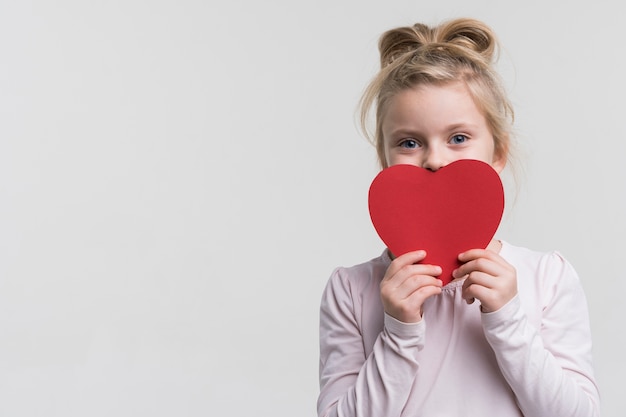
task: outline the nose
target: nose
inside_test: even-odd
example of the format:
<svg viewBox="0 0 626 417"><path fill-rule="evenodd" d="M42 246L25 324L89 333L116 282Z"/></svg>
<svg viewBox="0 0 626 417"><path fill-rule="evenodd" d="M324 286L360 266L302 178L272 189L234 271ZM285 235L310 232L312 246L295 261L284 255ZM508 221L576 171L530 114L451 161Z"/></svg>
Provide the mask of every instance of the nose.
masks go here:
<svg viewBox="0 0 626 417"><path fill-rule="evenodd" d="M430 171L434 172L438 170L446 165L445 157L441 151L435 148L430 148L425 152L422 167L422 168L426 169Z"/></svg>

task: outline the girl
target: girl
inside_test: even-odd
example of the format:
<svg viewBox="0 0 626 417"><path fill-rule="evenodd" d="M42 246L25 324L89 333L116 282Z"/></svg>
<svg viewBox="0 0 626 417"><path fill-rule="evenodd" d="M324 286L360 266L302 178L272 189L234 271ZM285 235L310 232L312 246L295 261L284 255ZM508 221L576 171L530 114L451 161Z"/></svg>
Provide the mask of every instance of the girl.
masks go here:
<svg viewBox="0 0 626 417"><path fill-rule="evenodd" d="M379 417L410 416L494 416L578 417L599 415L599 395L593 376L590 332L586 300L575 271L558 253L539 253L493 239L486 249L475 249L459 254L461 265L453 274L455 279L444 287L438 278L440 266L417 263L426 257L422 250L395 257L387 249L381 256L359 265L334 270L322 297L320 319L320 375L319 416L364 416ZM381 70L366 90L362 102L362 125L375 104L376 124L374 140L382 169L395 164L412 164L434 171L458 159L476 159L488 163L500 173L509 159L513 112L493 66L497 43L493 31L479 20L457 19L432 28L422 24L390 30L380 37Z"/></svg>

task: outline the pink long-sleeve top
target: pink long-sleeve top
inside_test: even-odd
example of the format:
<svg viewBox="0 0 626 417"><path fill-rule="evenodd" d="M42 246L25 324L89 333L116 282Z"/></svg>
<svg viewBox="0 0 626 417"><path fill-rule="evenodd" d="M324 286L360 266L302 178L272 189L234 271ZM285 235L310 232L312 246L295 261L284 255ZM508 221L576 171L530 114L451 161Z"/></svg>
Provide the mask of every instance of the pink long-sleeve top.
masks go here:
<svg viewBox="0 0 626 417"><path fill-rule="evenodd" d="M384 313L380 296L379 285L391 261L387 253L368 262L348 268L339 268L334 271L323 294L320 313L320 392L318 403L318 416L367 417L421 416L576 417L599 416L599 393L593 376L590 329L586 299L577 275L571 265L557 252L539 253L502 242L500 255L517 269L518 295L499 310L491 313L481 313L478 302L468 305L461 296L462 281L454 281L443 288L442 294L429 298L423 306L423 319L417 323L402 323Z"/></svg>

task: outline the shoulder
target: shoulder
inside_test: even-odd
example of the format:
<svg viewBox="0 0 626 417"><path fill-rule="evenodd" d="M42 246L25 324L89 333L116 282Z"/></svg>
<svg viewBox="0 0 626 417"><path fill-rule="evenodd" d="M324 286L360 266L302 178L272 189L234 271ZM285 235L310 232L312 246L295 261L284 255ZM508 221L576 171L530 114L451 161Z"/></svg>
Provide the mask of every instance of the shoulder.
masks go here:
<svg viewBox="0 0 626 417"><path fill-rule="evenodd" d="M544 307L553 302L555 298L573 294L582 295L582 288L579 277L571 263L558 251L554 250L545 252L537 251L503 242L501 256L516 268L517 273L519 290L537 301L541 300Z"/></svg>
<svg viewBox="0 0 626 417"><path fill-rule="evenodd" d="M501 256L519 269L526 271L532 272L536 275L541 276L560 276L564 274L577 276L572 266L559 251L554 250L546 252L538 251L513 245L507 242L502 242Z"/></svg>
<svg viewBox="0 0 626 417"><path fill-rule="evenodd" d="M379 307L380 301L380 283L390 262L389 256L385 253L366 262L351 266L335 268L330 277L322 294L321 307L321 323L328 323L344 320L358 326L361 320L361 316L364 310L372 311Z"/></svg>
<svg viewBox="0 0 626 417"><path fill-rule="evenodd" d="M366 262L350 266L342 266L335 268L330 277L330 282L340 281L345 282L351 282L355 284L364 284L376 279L380 280L389 266L391 262L386 250L381 255Z"/></svg>
<svg viewBox="0 0 626 417"><path fill-rule="evenodd" d="M327 287L335 287L339 286L354 289L367 287L373 285L379 285L381 280L391 261L386 251L381 255L366 262L350 266L342 266L335 268L331 275Z"/></svg>

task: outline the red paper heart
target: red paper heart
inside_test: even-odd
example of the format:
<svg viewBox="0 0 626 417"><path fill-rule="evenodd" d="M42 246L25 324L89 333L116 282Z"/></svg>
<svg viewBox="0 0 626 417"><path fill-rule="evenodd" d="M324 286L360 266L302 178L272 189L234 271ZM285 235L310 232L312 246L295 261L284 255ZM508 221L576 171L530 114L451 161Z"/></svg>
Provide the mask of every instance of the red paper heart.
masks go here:
<svg viewBox="0 0 626 417"><path fill-rule="evenodd" d="M458 160L434 172L411 165L395 165L381 171L372 182L369 191L369 206L370 216L376 231L395 257L411 251L422 249L428 253L422 263L440 265L443 271L439 277L445 285L452 280L452 273L460 264L457 258L460 253L473 248L486 248L498 228L504 209L504 196L503 187L498 173L487 163L474 160Z"/></svg>

